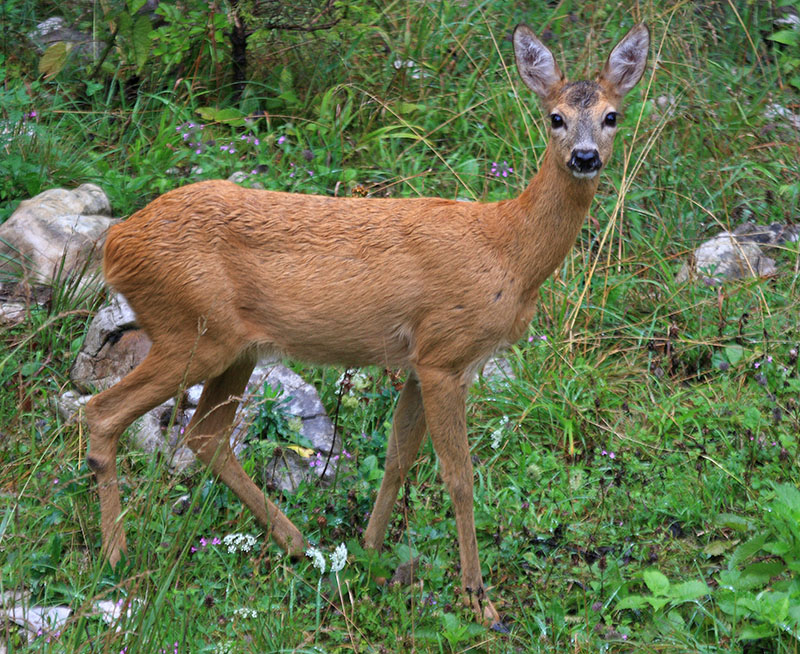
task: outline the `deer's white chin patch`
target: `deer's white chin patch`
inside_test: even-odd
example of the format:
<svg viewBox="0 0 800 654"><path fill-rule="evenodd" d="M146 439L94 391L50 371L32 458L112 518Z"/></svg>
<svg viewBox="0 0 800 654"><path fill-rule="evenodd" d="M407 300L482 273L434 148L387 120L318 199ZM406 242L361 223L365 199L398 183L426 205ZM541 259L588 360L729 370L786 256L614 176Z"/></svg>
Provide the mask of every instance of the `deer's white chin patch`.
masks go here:
<svg viewBox="0 0 800 654"><path fill-rule="evenodd" d="M591 179L595 177L599 172L599 170L594 170L596 171L584 172L572 171L573 176L578 179Z"/></svg>

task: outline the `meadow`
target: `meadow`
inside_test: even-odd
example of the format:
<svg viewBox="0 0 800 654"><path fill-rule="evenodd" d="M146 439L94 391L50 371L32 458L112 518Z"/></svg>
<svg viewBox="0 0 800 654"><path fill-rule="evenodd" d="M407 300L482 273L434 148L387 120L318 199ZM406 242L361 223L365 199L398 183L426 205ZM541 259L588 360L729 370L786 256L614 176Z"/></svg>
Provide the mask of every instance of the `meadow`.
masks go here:
<svg viewBox="0 0 800 654"><path fill-rule="evenodd" d="M648 70L627 99L614 154L575 248L541 291L540 305L526 336L505 354L512 375L476 379L467 409L475 474L475 515L484 576L511 633L502 635L480 626L460 603L454 518L430 441L425 443L401 493L382 554L363 551L359 541L381 479L386 441L402 370L352 370L359 383L343 389L341 369L292 366L317 387L353 458L331 485L305 484L293 494L270 495L321 552L326 571L310 557L294 563L273 545L233 494L199 468L175 477L162 460L122 447L118 459L130 552L113 571L101 558L98 499L86 461L87 434L80 423L62 423L53 410L53 397L70 387L69 370L93 316L108 298L104 288L87 294L75 279L60 279L46 305L31 304L22 323L0 328L0 593L21 592L38 606L69 606L73 614L63 627L29 641L10 623L0 623L6 652L259 652L610 652L797 653L800 649L800 378L798 374L800 253L797 242L780 247L775 276L708 284L675 276L701 241L744 222L794 224L800 217L800 132L775 106L800 114L800 28L780 23L779 3L760 0L493 2L462 0L330 3L331 27L317 31L263 29L256 2L162 4L155 15L137 13L143 2L60 3L5 0L0 18L0 223L25 199L48 188L94 182L108 193L116 216L127 216L163 192L189 182L245 173L243 185L324 195L429 196L493 202L519 194L536 171L546 144L545 117L515 71L509 33L521 21L541 35L570 79L594 76L612 46L636 20L649 23L652 43ZM99 55L34 51L25 34L56 11L103 44ZM230 18L236 7L250 26L247 82L241 89L232 81ZM262 408L280 447L304 446L266 396ZM254 431L243 465L258 481L267 443ZM413 555L420 558L411 585L381 583ZM119 618L110 625L95 609L100 600L120 605ZM188 494L191 507L178 515L173 505ZM344 542L347 560L333 555Z"/></svg>

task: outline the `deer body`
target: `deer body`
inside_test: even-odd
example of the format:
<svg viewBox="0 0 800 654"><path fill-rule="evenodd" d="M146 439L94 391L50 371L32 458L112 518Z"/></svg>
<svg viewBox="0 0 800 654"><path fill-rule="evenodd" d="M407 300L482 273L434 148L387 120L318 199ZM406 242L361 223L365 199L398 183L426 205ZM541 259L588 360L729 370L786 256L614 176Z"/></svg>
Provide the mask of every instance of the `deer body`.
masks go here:
<svg viewBox="0 0 800 654"><path fill-rule="evenodd" d="M472 467L466 433L465 394L474 372L493 352L520 339L532 316L539 286L563 260L578 234L597 187L599 171L610 155L619 100L642 76L648 43L647 29L639 24L615 47L598 82L567 84L549 52L524 25L515 30L514 40L519 72L552 113L551 137L540 170L520 197L490 204L428 198L412 199L334 198L245 189L224 181L201 182L168 192L110 231L104 250L105 279L127 298L154 344L146 359L119 384L93 398L85 410L90 429L89 462L99 481L104 551L114 565L125 547L115 463L118 437L131 421L189 384L206 381L198 409L187 430L187 442L292 554L301 554L306 544L298 530L251 481L230 451L227 436L241 394L258 358L271 353L318 364L403 366L410 374L397 403L387 454L385 476L364 537L367 547L380 548L398 490L427 430L431 435L455 509L464 593L478 617L495 626L502 624L483 587L472 510Z"/></svg>

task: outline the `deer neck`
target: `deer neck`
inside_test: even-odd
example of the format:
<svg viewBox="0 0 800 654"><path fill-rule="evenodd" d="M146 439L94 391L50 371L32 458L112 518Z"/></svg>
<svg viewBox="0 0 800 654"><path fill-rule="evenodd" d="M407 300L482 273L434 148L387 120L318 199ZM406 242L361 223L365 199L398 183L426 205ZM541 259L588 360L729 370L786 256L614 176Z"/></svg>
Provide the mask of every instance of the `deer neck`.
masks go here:
<svg viewBox="0 0 800 654"><path fill-rule="evenodd" d="M598 175L592 179L578 179L558 164L549 146L539 170L523 193L509 203L517 217L512 222L517 233L514 238L516 245L515 259L519 260L521 277L528 282L528 288L535 289L560 265L573 245L587 214L598 185Z"/></svg>

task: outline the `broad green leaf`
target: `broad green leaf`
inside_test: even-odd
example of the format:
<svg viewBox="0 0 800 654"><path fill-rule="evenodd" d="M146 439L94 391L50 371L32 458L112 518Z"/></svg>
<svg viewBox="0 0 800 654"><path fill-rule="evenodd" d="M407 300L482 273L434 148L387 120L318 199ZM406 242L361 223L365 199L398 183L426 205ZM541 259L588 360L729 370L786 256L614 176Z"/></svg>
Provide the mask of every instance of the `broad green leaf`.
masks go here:
<svg viewBox="0 0 800 654"><path fill-rule="evenodd" d="M23 377L29 377L35 374L40 368L42 364L38 361L30 361L23 364L20 369L20 372Z"/></svg>
<svg viewBox="0 0 800 654"><path fill-rule="evenodd" d="M736 634L739 640L755 640L765 638L773 634L774 632L774 627L766 624L759 624L757 625L750 625L746 626Z"/></svg>
<svg viewBox="0 0 800 654"><path fill-rule="evenodd" d="M728 513L722 513L717 516L716 521L718 525L732 529L739 532L745 532L752 528L752 521L736 515Z"/></svg>
<svg viewBox="0 0 800 654"><path fill-rule="evenodd" d="M401 115L408 114L418 111L424 110L425 106L421 104L409 103L410 102L398 101L394 106L395 112Z"/></svg>
<svg viewBox="0 0 800 654"><path fill-rule="evenodd" d="M800 490L795 485L789 484L777 484L775 487L776 499L795 511L800 513Z"/></svg>
<svg viewBox="0 0 800 654"><path fill-rule="evenodd" d="M150 44L150 39L152 31L152 26L149 19L146 15L140 15L135 22L131 34L131 40L134 56L134 61L136 65L137 71L141 71L148 59Z"/></svg>
<svg viewBox="0 0 800 654"><path fill-rule="evenodd" d="M779 560L765 561L751 564L742 570L742 576L749 583L757 585L765 585L769 582L771 578L781 574L786 568L785 564Z"/></svg>
<svg viewBox="0 0 800 654"><path fill-rule="evenodd" d="M687 601L707 595L711 592L709 588L704 582L697 580L691 580L671 586L669 593L670 598L677 601Z"/></svg>
<svg viewBox="0 0 800 654"><path fill-rule="evenodd" d="M57 42L46 49L39 62L38 71L47 78L51 78L58 74L62 69L66 61L72 45L65 42Z"/></svg>
<svg viewBox="0 0 800 654"><path fill-rule="evenodd" d="M739 540L731 541L726 541L716 540L708 543L701 551L708 556L719 556L731 548L738 544Z"/></svg>
<svg viewBox="0 0 800 654"><path fill-rule="evenodd" d="M663 596L669 591L670 583L667 577L659 571L655 569L648 569L643 572L643 578L646 585L654 595Z"/></svg>
<svg viewBox="0 0 800 654"><path fill-rule="evenodd" d="M734 551L728 563L728 568L732 569L751 557L762 548L768 537L767 533L762 533L739 545Z"/></svg>
<svg viewBox="0 0 800 654"><path fill-rule="evenodd" d="M767 37L770 40L787 45L800 45L800 31L793 29L787 29L783 30L780 30Z"/></svg>
<svg viewBox="0 0 800 654"><path fill-rule="evenodd" d="M646 601L656 610L660 610L666 604L670 601L668 598L662 597L645 597Z"/></svg>
<svg viewBox="0 0 800 654"><path fill-rule="evenodd" d="M210 122L215 122L228 124L236 126L241 126L245 124L245 114L239 110L231 107L220 109L212 107L201 107L196 110L203 120Z"/></svg>
<svg viewBox="0 0 800 654"><path fill-rule="evenodd" d="M725 354L727 358L731 365L737 365L742 358L744 353L744 349L739 345L733 344L735 345L729 345L724 348Z"/></svg>
<svg viewBox="0 0 800 654"><path fill-rule="evenodd" d="M631 609L641 609L646 603L645 598L639 595L630 595L620 600L615 606L616 610Z"/></svg>

